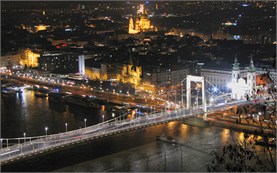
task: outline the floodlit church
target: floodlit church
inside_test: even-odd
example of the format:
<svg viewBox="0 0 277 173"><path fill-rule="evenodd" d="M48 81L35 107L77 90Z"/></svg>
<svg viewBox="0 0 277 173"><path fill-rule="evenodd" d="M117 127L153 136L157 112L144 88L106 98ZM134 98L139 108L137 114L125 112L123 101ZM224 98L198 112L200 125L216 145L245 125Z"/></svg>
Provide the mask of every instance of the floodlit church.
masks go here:
<svg viewBox="0 0 277 173"><path fill-rule="evenodd" d="M150 21L148 17L145 9L143 4L141 4L136 16L135 23L134 22L133 18L130 18L129 23L129 34L136 34L141 32L152 31L157 31L157 28L153 26L150 25Z"/></svg>
<svg viewBox="0 0 277 173"><path fill-rule="evenodd" d="M233 66L232 71L232 79L230 89L231 87L232 93L232 98L235 99L243 99L247 97L248 96L249 98L253 96L255 94L256 82L256 73L252 58L251 58L249 67L247 71L246 76L244 77L241 76L241 72L237 58L236 56Z"/></svg>

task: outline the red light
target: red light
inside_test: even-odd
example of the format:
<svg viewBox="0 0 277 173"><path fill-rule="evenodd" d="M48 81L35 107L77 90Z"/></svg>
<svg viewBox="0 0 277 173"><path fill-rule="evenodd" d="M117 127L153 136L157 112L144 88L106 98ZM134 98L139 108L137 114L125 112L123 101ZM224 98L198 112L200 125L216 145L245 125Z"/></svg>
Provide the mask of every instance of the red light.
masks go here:
<svg viewBox="0 0 277 173"><path fill-rule="evenodd" d="M61 46L56 46L57 49L61 48L59 47Z"/></svg>
<svg viewBox="0 0 277 173"><path fill-rule="evenodd" d="M66 42L65 44L62 44L63 47L67 46Z"/></svg>

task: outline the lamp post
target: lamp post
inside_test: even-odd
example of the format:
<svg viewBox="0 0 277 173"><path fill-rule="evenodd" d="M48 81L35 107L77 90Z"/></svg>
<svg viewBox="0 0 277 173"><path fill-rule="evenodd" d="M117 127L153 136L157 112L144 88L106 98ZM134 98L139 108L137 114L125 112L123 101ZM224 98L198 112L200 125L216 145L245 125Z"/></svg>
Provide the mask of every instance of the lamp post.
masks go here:
<svg viewBox="0 0 277 173"><path fill-rule="evenodd" d="M183 97L183 82L181 82L181 105L183 109L183 102L184 104Z"/></svg>
<svg viewBox="0 0 277 173"><path fill-rule="evenodd" d="M69 124L65 123L65 128L67 133L67 125Z"/></svg>
<svg viewBox="0 0 277 173"><path fill-rule="evenodd" d="M45 127L45 132L47 137L47 135L48 127Z"/></svg>
<svg viewBox="0 0 277 173"><path fill-rule="evenodd" d="M24 139L24 145L26 141L25 136L26 138L26 133L25 132L23 133Z"/></svg>
<svg viewBox="0 0 277 173"><path fill-rule="evenodd" d="M87 119L84 119L85 129L86 127L86 123Z"/></svg>
<svg viewBox="0 0 277 173"><path fill-rule="evenodd" d="M181 155L181 172L183 172L183 166L182 153L182 146L180 146L181 152L180 151Z"/></svg>

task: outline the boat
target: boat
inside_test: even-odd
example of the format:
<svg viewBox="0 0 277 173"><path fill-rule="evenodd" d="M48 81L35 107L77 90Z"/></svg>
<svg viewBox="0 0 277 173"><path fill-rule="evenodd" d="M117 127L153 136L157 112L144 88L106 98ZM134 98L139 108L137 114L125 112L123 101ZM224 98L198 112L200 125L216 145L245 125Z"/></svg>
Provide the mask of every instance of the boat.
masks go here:
<svg viewBox="0 0 277 173"><path fill-rule="evenodd" d="M48 95L48 101L51 102L62 102L65 100L63 100L66 95L67 94L61 93L50 92Z"/></svg>
<svg viewBox="0 0 277 173"><path fill-rule="evenodd" d="M84 97L77 95L68 95L70 96L65 96L64 99L66 103L80 106L88 108L97 108L100 106L94 102L92 102L94 101L86 97Z"/></svg>
<svg viewBox="0 0 277 173"><path fill-rule="evenodd" d="M159 141L162 141L167 143L176 144L177 143L174 138L171 137L166 135L163 133L163 134L159 136L158 135L156 139Z"/></svg>
<svg viewBox="0 0 277 173"><path fill-rule="evenodd" d="M37 92L33 95L35 95L35 97L48 97L48 94L46 93Z"/></svg>
<svg viewBox="0 0 277 173"><path fill-rule="evenodd" d="M6 88L2 88L1 91L2 95L5 96L15 96L16 94L17 93L13 90L11 90Z"/></svg>

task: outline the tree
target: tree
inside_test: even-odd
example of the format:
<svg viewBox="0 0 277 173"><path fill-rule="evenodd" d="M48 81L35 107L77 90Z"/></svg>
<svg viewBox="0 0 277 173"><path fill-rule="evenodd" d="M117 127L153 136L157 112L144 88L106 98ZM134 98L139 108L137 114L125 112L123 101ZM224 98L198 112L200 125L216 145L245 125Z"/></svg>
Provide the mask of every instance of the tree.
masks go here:
<svg viewBox="0 0 277 173"><path fill-rule="evenodd" d="M227 143L222 149L221 151L212 151L212 158L210 162L207 166L208 171L211 172L221 171L238 172L258 171L261 172L276 172L276 147L272 146L269 139L270 139L269 134L264 133L264 128L260 120L259 126L259 130L255 131L254 135L249 135L246 133L244 133L244 140L241 141L235 140L232 135L232 141ZM262 152L258 151L255 142L258 138L258 134L261 138L260 142L264 143ZM275 143L276 146L276 140Z"/></svg>

